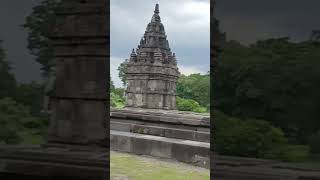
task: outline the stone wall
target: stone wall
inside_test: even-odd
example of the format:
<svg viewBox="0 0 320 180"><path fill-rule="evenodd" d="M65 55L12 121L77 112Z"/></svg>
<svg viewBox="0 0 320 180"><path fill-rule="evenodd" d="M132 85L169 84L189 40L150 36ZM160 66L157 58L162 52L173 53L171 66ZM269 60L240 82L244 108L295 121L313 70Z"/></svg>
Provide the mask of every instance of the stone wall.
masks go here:
<svg viewBox="0 0 320 180"><path fill-rule="evenodd" d="M53 47L54 62L56 71L56 78L53 91L51 95L52 112L48 139L50 143L90 144L104 144L106 147L107 136L106 131L108 123L106 121L107 116L106 107L107 87L109 49L108 26L109 19L107 18L108 8L108 0L92 0L88 1L70 0L63 0L56 13L57 19L52 25L52 30L50 39Z"/></svg>

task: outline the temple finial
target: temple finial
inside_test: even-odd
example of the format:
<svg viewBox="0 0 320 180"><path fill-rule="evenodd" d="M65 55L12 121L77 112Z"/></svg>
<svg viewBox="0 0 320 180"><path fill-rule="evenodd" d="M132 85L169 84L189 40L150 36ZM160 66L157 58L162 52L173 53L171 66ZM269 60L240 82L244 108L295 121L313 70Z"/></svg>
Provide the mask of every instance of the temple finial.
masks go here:
<svg viewBox="0 0 320 180"><path fill-rule="evenodd" d="M157 14L159 14L159 4L156 4L154 13Z"/></svg>

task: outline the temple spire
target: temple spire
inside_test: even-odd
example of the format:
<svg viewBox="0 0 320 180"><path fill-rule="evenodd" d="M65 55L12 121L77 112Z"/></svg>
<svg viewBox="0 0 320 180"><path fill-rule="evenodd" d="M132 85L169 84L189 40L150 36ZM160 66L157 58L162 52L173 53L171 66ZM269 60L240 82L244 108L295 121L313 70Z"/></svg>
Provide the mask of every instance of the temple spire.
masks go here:
<svg viewBox="0 0 320 180"><path fill-rule="evenodd" d="M159 10L159 4L156 4L155 7L155 11L154 12L155 14L159 14L160 13Z"/></svg>
<svg viewBox="0 0 320 180"><path fill-rule="evenodd" d="M159 4L157 4L155 5L154 16L153 14L151 22L161 22L161 20L159 14L160 13L159 10Z"/></svg>

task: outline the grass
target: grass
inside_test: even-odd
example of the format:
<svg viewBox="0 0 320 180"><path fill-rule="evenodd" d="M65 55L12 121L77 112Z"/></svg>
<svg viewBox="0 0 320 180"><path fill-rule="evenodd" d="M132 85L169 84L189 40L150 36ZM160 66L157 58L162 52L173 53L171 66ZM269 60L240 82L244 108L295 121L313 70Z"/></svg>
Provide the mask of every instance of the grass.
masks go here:
<svg viewBox="0 0 320 180"><path fill-rule="evenodd" d="M138 156L113 152L112 151L110 155L111 159L110 164L110 168L111 177L125 177L130 180L151 180L149 179L156 180L209 180L210 178L209 171L201 168L189 166L183 164L177 163L171 163L149 158L143 158Z"/></svg>

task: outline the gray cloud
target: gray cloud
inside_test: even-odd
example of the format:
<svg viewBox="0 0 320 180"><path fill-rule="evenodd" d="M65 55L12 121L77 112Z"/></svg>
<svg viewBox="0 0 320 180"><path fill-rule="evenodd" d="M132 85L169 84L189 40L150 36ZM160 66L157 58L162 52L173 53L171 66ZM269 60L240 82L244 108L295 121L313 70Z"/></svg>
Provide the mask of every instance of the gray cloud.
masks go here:
<svg viewBox="0 0 320 180"><path fill-rule="evenodd" d="M160 3L160 14L164 23L172 50L177 53L179 60L179 65L191 66L196 65L207 67L209 61L209 34L207 33L206 22L200 18L205 16L204 10L196 6L190 5L190 2L208 2L208 0L139 0L132 1L125 0L111 0L111 6L116 7L116 11L111 11L112 21L119 21L111 24L112 56L123 58L128 58L131 49L136 47L145 30L147 23L150 21L155 3ZM217 0L216 16L221 20L221 26L222 30L227 32L228 39L235 39L247 43L253 42L258 39L263 39L273 37L289 36L296 40L306 40L310 35L312 29L320 29L319 18L320 20L319 0L270 0L266 1L248 0ZM41 0L0 0L0 20L1 24L0 33L0 39L4 40L3 46L7 51L7 60L11 62L13 67L13 71L19 81L41 80L40 73L40 67L27 50L27 33L20 26L24 21L26 16L31 13L33 6ZM189 9L184 5L189 4ZM205 67L200 70L204 71Z"/></svg>
<svg viewBox="0 0 320 180"><path fill-rule="evenodd" d="M218 0L216 11L217 18L221 21L221 29L226 32L228 39L234 39L247 44L255 41L259 39L264 39L274 37L291 37L292 40L297 41L306 40L309 38L310 34L313 29L320 29L320 23L316 23L320 16L320 10L319 12L320 1L316 0L307 0L303 1L299 0L270 0L266 1L246 0L237 1L231 0Z"/></svg>
<svg viewBox="0 0 320 180"><path fill-rule="evenodd" d="M111 61L112 67L119 63L119 58L128 58L132 48L136 48L144 32L147 25L150 21L153 14L155 4L159 2L160 8L160 15L166 31L171 49L177 54L178 60L178 66L182 66L182 70L188 71L192 70L200 72L205 72L209 70L210 56L210 29L209 25L210 19L210 11L209 0L184 0L182 4L180 0L137 0L133 1L121 0L111 0L111 56L114 57ZM112 77L119 85L119 81L116 76L116 71L111 70L113 73ZM192 66L195 68L188 68Z"/></svg>

